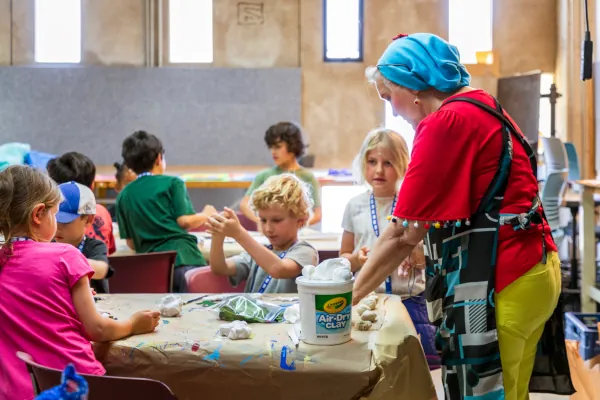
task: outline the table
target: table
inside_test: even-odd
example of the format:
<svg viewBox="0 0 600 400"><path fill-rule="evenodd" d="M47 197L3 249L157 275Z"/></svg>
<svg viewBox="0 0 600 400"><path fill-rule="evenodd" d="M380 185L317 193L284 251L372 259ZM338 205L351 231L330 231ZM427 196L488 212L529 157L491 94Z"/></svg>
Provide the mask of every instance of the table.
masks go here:
<svg viewBox="0 0 600 400"><path fill-rule="evenodd" d="M334 252L337 256L341 243L341 234L335 233L320 233L310 230L305 233L302 230L299 236L299 240L305 240L311 244L320 254L320 260L325 254L329 259ZM198 246L206 260L209 260L211 242L210 235L206 233L191 233L198 237ZM236 242L231 239L227 238L224 244L224 253L226 258L240 254L244 249ZM117 256L134 254L135 252L128 247L125 240L118 238L118 234L115 235L116 251L112 256ZM263 244L268 244L266 237L256 232L251 232L256 240Z"/></svg>
<svg viewBox="0 0 600 400"><path fill-rule="evenodd" d="M581 186L583 190L581 198L581 221L579 233L580 242L581 268L581 312L586 313L595 313L597 309L597 303L600 303L600 291L596 285L596 251L595 230L596 220L594 211L595 207L594 193L600 192L600 180L583 180L577 182Z"/></svg>
<svg viewBox="0 0 600 400"><path fill-rule="evenodd" d="M374 331L361 332L353 330L351 342L335 346L316 346L300 343L297 350L288 335L291 324L252 324L253 334L249 340L233 341L216 335L222 321L217 320L216 314L194 303L185 306L181 317L162 320L158 331L106 344L93 344L96 357L106 368L109 375L157 379L167 384L180 400L193 399L207 399L230 400L236 399L337 400L360 399L379 400L398 399L427 400L435 398L435 391L424 355L409 315L398 296L381 295L377 311L381 321ZM134 295L103 295L97 304L99 309L109 312L120 319L127 318L133 310L153 308L163 295L138 294ZM183 300L193 299L196 295L182 295Z"/></svg>
<svg viewBox="0 0 600 400"><path fill-rule="evenodd" d="M179 176L184 180L187 188L192 189L246 189L250 186L258 172L269 167L255 166L169 166L166 172L168 175ZM97 175L95 181L95 188L101 192L101 197L106 197L102 194L106 189L110 189L114 188L116 183L114 167L100 166L97 170ZM312 171L321 185L340 185L344 186L353 184L353 180L352 176L341 174L335 175L331 175L329 170L323 170L313 169Z"/></svg>

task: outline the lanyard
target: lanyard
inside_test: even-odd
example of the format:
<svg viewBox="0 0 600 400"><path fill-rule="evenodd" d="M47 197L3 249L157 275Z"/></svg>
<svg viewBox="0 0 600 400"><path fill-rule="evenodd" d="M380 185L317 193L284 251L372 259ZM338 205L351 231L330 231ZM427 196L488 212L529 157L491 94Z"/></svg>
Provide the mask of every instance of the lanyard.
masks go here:
<svg viewBox="0 0 600 400"><path fill-rule="evenodd" d="M11 238L11 243L18 242L34 241L31 238L24 236L21 237L15 237Z"/></svg>
<svg viewBox="0 0 600 400"><path fill-rule="evenodd" d="M138 179L144 176L150 176L154 175L150 172L144 172L140 174L139 174L136 179Z"/></svg>
<svg viewBox="0 0 600 400"><path fill-rule="evenodd" d="M86 241L86 236L84 236L80 243L77 247L80 252L83 253L84 246Z"/></svg>
<svg viewBox="0 0 600 400"><path fill-rule="evenodd" d="M372 227L376 237L379 237L380 231L379 232L378 216L377 214L375 198L373 193L371 193L370 200L370 205L371 219ZM387 276L385 282L386 294L392 294L392 281L391 276ZM393 214L396 204L397 200L397 194L393 200L393 201L391 210Z"/></svg>
<svg viewBox="0 0 600 400"><path fill-rule="evenodd" d="M260 288L259 289L258 293L264 293L270 282L271 282L272 278L269 274L265 279ZM280 259L283 259L286 255L289 250L289 249L279 254ZM273 245L266 246L269 250L273 250ZM254 280L258 271L258 264L255 273ZM290 248L294 246L296 244L294 243Z"/></svg>

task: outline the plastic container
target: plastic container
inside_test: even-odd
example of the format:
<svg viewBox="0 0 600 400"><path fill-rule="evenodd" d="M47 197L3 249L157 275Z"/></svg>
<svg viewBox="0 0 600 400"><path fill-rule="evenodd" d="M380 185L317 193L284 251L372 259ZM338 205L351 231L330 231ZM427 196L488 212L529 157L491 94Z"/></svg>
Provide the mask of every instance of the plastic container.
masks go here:
<svg viewBox="0 0 600 400"><path fill-rule="evenodd" d="M300 320L301 331L299 339L308 344L319 345L335 345L347 342L351 339L352 320L352 293L354 281L341 282L310 280L302 276L296 279L299 294Z"/></svg>
<svg viewBox="0 0 600 400"><path fill-rule="evenodd" d="M575 340L579 342L579 350L580 354L585 361L592 358L600 353L600 344L598 344L599 336L598 327L598 323L600 323L600 313L584 314L586 313L575 313L569 312L565 314L565 338L571 340Z"/></svg>

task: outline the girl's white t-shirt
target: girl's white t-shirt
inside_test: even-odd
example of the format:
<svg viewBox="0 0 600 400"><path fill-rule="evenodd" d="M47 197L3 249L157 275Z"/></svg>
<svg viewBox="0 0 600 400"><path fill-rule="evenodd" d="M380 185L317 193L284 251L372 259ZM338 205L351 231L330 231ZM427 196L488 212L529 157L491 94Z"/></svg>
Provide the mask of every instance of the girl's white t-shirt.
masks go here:
<svg viewBox="0 0 600 400"><path fill-rule="evenodd" d="M371 220L371 209L370 205L371 191L367 191L354 197L347 203L342 220L342 228L348 232L354 234L354 253L358 252L361 247L365 246L372 249L377 239ZM403 297L412 296L422 293L425 289L424 270L412 269L411 274L407 277L400 277L397 269L391 274L392 280L392 292ZM381 198L376 197L375 200L379 231L381 234L389 222L387 218L392 212L393 197ZM385 282L375 291L385 293ZM355 277L359 275L360 270L355 273Z"/></svg>

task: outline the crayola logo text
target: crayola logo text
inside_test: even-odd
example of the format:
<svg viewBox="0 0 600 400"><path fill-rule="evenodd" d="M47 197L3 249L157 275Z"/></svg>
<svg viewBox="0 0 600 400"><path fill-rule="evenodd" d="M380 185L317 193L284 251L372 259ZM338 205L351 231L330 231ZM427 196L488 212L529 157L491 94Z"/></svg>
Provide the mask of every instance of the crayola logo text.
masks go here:
<svg viewBox="0 0 600 400"><path fill-rule="evenodd" d="M326 312L330 314L337 313L343 310L347 305L347 301L345 298L341 297L337 297L328 301L324 304L323 309Z"/></svg>

